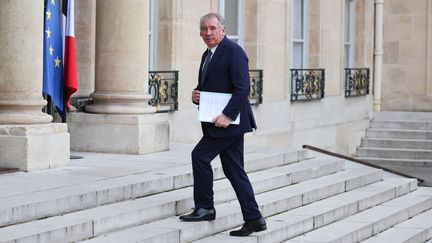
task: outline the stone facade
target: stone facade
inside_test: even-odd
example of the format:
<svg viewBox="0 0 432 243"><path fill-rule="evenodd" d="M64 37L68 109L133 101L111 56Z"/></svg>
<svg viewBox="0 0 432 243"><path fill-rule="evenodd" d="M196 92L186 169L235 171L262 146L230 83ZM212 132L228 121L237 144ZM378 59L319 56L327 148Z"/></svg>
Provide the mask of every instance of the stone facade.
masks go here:
<svg viewBox="0 0 432 243"><path fill-rule="evenodd" d="M326 73L325 97L322 101L303 102L290 102L291 79L291 31L292 1L282 1L272 0L268 1L246 0L244 4L244 39L243 46L249 57L249 65L251 69L264 69L263 103L253 108L258 124L258 130L246 136L246 143L252 145L275 146L299 148L306 143L353 154L372 113L372 96L344 98L344 30L344 17L345 1L339 0L328 4L324 1L314 0L309 2L309 20L308 24L309 40L309 68L324 68ZM158 1L158 35L157 69L179 70L179 110L170 114L170 136L172 142L180 142L195 143L201 137L201 131L197 116L197 107L190 102L191 91L196 86L200 57L205 48L198 34L199 18L205 13L218 10L218 1L186 1ZM363 29L356 31L356 67L365 67L373 70L373 30L374 6L372 1L358 1L356 8L356 25ZM171 50L170 54L166 49Z"/></svg>
<svg viewBox="0 0 432 243"><path fill-rule="evenodd" d="M196 87L200 58L206 47L199 36L199 18L206 13L219 11L219 0L157 0L155 8L157 45L156 50L156 70L179 70L178 111L157 115L155 108L148 105L149 35L150 0L89 0L75 2L75 30L79 89L73 98L92 97L93 103L82 110L69 113L67 124L50 123L52 118L40 111L45 104L41 94L42 56L42 32L38 32L43 23L41 3L24 4L19 1L0 1L0 44L7 47L0 50L0 135L0 166L17 166L25 170L48 168L68 163L69 132L71 150L141 154L167 150L170 142L195 143L201 138L201 131L197 116L197 108L190 100L191 91ZM322 0L309 0L307 29L308 68L325 68L325 99L305 102L290 102L292 55L292 32L293 0L244 0L243 5L243 46L249 57L249 69L262 69L264 74L263 103L253 107L259 130L246 135L246 144L253 145L299 148L305 143L350 154L354 153L374 108L386 110L430 110L432 87L432 3L428 0L420 0L415 4L400 0L384 1L355 0L355 68L369 68L371 76L370 95L348 98L344 97L345 79L345 14L347 0L335 0L330 3ZM28 155L39 149L27 149L21 145L16 145L15 136L22 136L20 144L32 143L34 136L47 136L46 147L62 151L38 159L35 165L27 164L34 159L25 159L15 162L10 159L23 153ZM376 6L384 6L384 52L377 48L380 26L376 19ZM17 11L27 12L17 21L11 21L11 15ZM55 144L54 136L60 136L61 146ZM377 64L383 53L383 66ZM38 125L43 132L35 132Z"/></svg>

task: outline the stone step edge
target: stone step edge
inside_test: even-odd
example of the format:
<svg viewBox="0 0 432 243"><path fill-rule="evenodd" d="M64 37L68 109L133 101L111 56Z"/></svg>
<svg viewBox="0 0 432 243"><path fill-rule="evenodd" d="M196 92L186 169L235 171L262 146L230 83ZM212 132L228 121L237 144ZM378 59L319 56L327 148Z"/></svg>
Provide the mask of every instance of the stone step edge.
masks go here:
<svg viewBox="0 0 432 243"><path fill-rule="evenodd" d="M395 129L377 128L366 128L366 132L370 131L371 132L379 131L380 132L405 132L422 133L432 133L432 130L416 129Z"/></svg>
<svg viewBox="0 0 432 243"><path fill-rule="evenodd" d="M390 151L407 152L432 152L432 149L419 149L401 148L396 148L378 147L357 147L357 150L363 150L380 151Z"/></svg>
<svg viewBox="0 0 432 243"><path fill-rule="evenodd" d="M345 173L350 177L339 179L344 176L330 175L326 177L332 181L323 186L319 180L325 180L323 176L315 181L303 182L313 185L311 189L297 193L292 192L288 193L289 189L283 188L269 192L257 195L257 200L260 206L260 209L264 217L275 215L283 212L289 210L342 193L367 185L380 181L377 177L382 178L382 171L374 169L363 170L360 174L356 168L350 171L357 174L349 176L349 172ZM208 236L212 234L222 232L228 229L240 226L243 222L242 216L236 200L229 203L223 204L216 208L219 213L215 221L209 222L197 222L193 223L187 222L179 225L178 217L173 217L139 226L143 229L165 228L168 227L175 231L180 231L181 242L187 242ZM326 191L331 191L324 195L314 198L309 195L314 194L318 191ZM96 242L101 239L107 239L102 235L97 238L93 238ZM289 195L289 198L281 198L281 195ZM361 183L355 186L355 181ZM340 191L334 188L340 188L342 187ZM200 235L194 235L198 231ZM117 234L115 232L110 234ZM91 239L89 242L93 242Z"/></svg>
<svg viewBox="0 0 432 243"><path fill-rule="evenodd" d="M390 142L394 141L398 141L405 142L403 141L410 142L432 142L432 140L424 139L419 139L401 138L382 138L366 137L362 137L362 140L382 141L390 141Z"/></svg>
<svg viewBox="0 0 432 243"><path fill-rule="evenodd" d="M412 117L421 117L421 119L425 119L427 120L432 119L432 115L431 112L411 111L381 111L379 112L375 112L373 116L373 119L379 119L377 120L384 119L399 119L404 118L404 120L409 120L414 118ZM405 117L410 117L408 118Z"/></svg>
<svg viewBox="0 0 432 243"><path fill-rule="evenodd" d="M414 166L422 166L431 167L432 165L432 160L420 159L410 159L390 158L389 158L369 157L356 157L357 159L369 162L381 164L379 165L409 165L407 164Z"/></svg>
<svg viewBox="0 0 432 243"><path fill-rule="evenodd" d="M77 241L91 238L96 236L134 226L133 224L125 225L119 228L104 229L106 223L120 223L121 219L100 221L101 225L93 219L76 218L74 213L63 215L26 223L14 225L3 228L3 233L1 233L2 229L0 229L0 238L3 239L18 241L22 239L38 239L53 236L60 237L69 241ZM315 199L318 200L356 188L366 184L374 183L382 178L382 171L374 169L359 171L353 170L349 172L345 171L338 173L349 177L337 180L337 176L329 185L324 186L316 182L323 178L334 178L335 174L318 178L310 182L312 189L298 193L293 193L289 198L275 199L277 203L282 204L282 207L298 207L311 202L305 202L306 195L327 188L338 187L342 191L331 192L331 195L326 195L321 198ZM241 217L240 208L233 214L230 210L227 216L221 217L217 217L216 221L222 221L232 217L236 218L236 223L231 226L235 227L241 224ZM271 206L276 202L264 204L260 208L264 215L272 215L283 211L275 208L273 213L271 208L266 209ZM217 210L227 211L233 207L238 207L238 202L235 200L230 202L218 205ZM274 194L287 189L281 188L266 193L258 194L257 198ZM30 230L30 232L23 232L25 227L36 225L36 229ZM79 222L71 224L68 220L69 216ZM174 216L172 217L167 216L169 220L173 220L178 221L178 217ZM307 181L292 185L293 186L305 185ZM151 225L165 220L164 219L153 222L146 224ZM18 236L11 232L20 232ZM51 228L44 227L47 225L51 226ZM349 173L356 173L350 176ZM288 200L294 203L287 203ZM357 181L360 185L355 185ZM226 225L221 225L221 227L226 227ZM162 223L163 227L166 224ZM223 231L224 229L218 230Z"/></svg>
<svg viewBox="0 0 432 243"><path fill-rule="evenodd" d="M403 123L431 123L432 125L432 120L412 120L396 119L373 119L375 118L371 119L371 122L386 122Z"/></svg>
<svg viewBox="0 0 432 243"><path fill-rule="evenodd" d="M341 203L330 208L326 208L327 211L322 211L314 215L306 215L302 213L297 213L296 209L266 218L269 228L265 231L251 235L250 237L256 238L256 242L280 242L317 229L375 206L393 199L407 194L417 189L417 185L414 179L391 179L368 185L364 187L340 194L334 197L329 198L303 206L304 210L314 207L319 207L324 203L336 201ZM350 199L352 194L354 195L360 191L367 188L371 188L377 190L377 188L382 189L352 200ZM382 198L373 202L360 207L361 202L380 197ZM229 230L216 235L222 238L226 236L228 240ZM197 241L195 243L205 243L207 239L210 239L215 236L210 236ZM326 215L334 213L335 218L325 221ZM284 219L293 220L290 224L283 224ZM340 199L335 199L339 196L344 196ZM393 186L387 182L394 182ZM271 224L280 224L275 226Z"/></svg>
<svg viewBox="0 0 432 243"><path fill-rule="evenodd" d="M190 168L187 173L180 174L176 174L168 176L162 175L164 171L169 171L174 168L169 168L150 172L97 181L90 183L70 186L63 188L10 197L1 199L3 203L0 207L0 215L5 216L0 219L0 227L21 223L76 211L133 199L165 192L191 186L193 182L192 173L192 168L188 165ZM270 163L268 161L262 165L258 165L260 169L264 168L268 169L277 166L286 165L308 159L312 158L306 149L301 150L280 152L256 159L253 158L245 161L245 168L248 173L258 171L257 169L247 169L249 164L256 164L258 160L266 160L270 158L274 161ZM218 163L213 165L213 171L215 179L221 179L225 178L221 165ZM33 197L37 199L27 204L25 198ZM118 180L126 180L132 177L132 183L125 183ZM7 207L5 205L5 200L9 200L11 205ZM52 196L55 192L59 193L60 197ZM59 205L66 208L61 209L55 208ZM51 198L46 201L47 195ZM66 192L66 196L62 195ZM80 205L76 204L80 201ZM151 179L146 179L150 176ZM156 187L153 185L160 185Z"/></svg>
<svg viewBox="0 0 432 243"><path fill-rule="evenodd" d="M341 236L331 239L332 242L343 242L346 240L357 242L365 240L395 225L427 211L432 208L432 193L428 196L422 195L419 191L425 188L420 188L412 193L396 198L381 205L379 205L331 224L318 229L317 231L312 231L311 234L319 234L323 231L327 230L328 233L331 229L331 228L346 229L345 225L350 223L357 224L356 229L349 231L343 231ZM376 220L376 215L367 218L374 219L372 222L365 222L354 219L356 217L363 216L371 213L375 209L379 210L379 207L386 207L384 206L395 208L394 201L416 196L425 200L417 201L410 205L404 204L402 210L398 211L398 215L403 214L402 219L392 220L391 225L383 225L382 222L389 222L391 217L396 214L392 212ZM300 242L307 241L307 233L306 236L302 235L285 242ZM371 227L371 230L364 230L366 227ZM357 230L361 230L361 234L356 234ZM414 209L421 206L421 209ZM397 206L401 206L396 204Z"/></svg>
<svg viewBox="0 0 432 243"><path fill-rule="evenodd" d="M404 242L424 242L432 238L426 233L432 230L432 221L429 219L432 219L432 209L427 211L413 217L407 220L393 226L393 227L386 230L363 241L364 243L383 242L394 242L394 237L400 237L401 233L399 232L402 231L403 238L397 238ZM420 220L420 224L427 222L429 222L428 226L424 227L416 223Z"/></svg>

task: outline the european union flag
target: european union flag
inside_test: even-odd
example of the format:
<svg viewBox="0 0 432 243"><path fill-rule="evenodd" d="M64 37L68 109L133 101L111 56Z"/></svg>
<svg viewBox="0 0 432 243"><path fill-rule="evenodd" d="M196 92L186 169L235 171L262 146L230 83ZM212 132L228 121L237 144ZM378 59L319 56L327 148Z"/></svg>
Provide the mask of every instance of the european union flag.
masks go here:
<svg viewBox="0 0 432 243"><path fill-rule="evenodd" d="M43 53L44 51L43 60L43 93L50 96L56 107L57 111L61 114L65 114L64 97L63 71L62 44L62 40L60 24L60 12L58 2L57 0L45 0L44 11L44 44Z"/></svg>

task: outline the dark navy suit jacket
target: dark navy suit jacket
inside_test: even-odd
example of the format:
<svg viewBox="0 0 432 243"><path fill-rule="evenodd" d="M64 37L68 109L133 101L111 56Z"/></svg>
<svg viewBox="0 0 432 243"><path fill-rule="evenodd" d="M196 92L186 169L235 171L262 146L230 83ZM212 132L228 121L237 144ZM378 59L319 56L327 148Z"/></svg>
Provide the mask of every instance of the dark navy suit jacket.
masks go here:
<svg viewBox="0 0 432 243"><path fill-rule="evenodd" d="M248 97L250 89L250 84L248 62L247 56L241 47L237 44L229 39L225 36L218 46L210 61L205 77L201 77L201 71L199 71L199 80L203 81L198 83L197 90L211 92L231 93L232 97L224 109L222 113L234 121L240 113L240 125L235 125L231 124L226 128L216 127L213 123L201 122L203 133L213 137L225 137L234 136L246 133L256 129L256 125ZM207 52L204 52L199 70L202 70L202 66L204 62Z"/></svg>

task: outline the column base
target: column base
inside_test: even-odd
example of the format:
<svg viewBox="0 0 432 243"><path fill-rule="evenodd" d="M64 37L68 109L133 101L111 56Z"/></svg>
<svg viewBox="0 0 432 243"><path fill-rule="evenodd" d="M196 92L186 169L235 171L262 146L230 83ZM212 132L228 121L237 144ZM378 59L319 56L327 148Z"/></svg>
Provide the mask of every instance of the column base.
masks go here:
<svg viewBox="0 0 432 243"><path fill-rule="evenodd" d="M109 114L95 114L80 112L69 113L68 120L68 124L71 135L71 149L75 151L96 152L132 154L141 154L157 152L169 150L169 131L168 114L164 113L156 114L127 115Z"/></svg>
<svg viewBox="0 0 432 243"><path fill-rule="evenodd" d="M31 171L64 166L68 164L70 159L70 137L67 128L67 124L61 123L50 123L48 124L22 125L0 125L0 167L11 168L16 168L25 171Z"/></svg>

